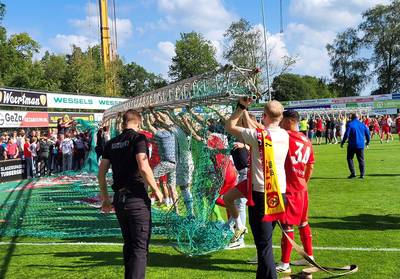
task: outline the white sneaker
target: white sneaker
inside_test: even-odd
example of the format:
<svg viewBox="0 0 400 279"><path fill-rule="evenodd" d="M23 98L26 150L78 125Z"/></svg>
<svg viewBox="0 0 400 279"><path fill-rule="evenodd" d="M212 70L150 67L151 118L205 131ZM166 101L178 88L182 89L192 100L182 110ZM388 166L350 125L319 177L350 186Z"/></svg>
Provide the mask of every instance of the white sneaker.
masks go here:
<svg viewBox="0 0 400 279"><path fill-rule="evenodd" d="M228 250L232 250L244 248L246 247L244 241L242 240L240 240L236 242L231 243L224 249Z"/></svg>
<svg viewBox="0 0 400 279"><path fill-rule="evenodd" d="M246 227L241 228L235 229L234 235L231 240L230 242L233 243L239 241L239 240L242 236L248 232Z"/></svg>
<svg viewBox="0 0 400 279"><path fill-rule="evenodd" d="M286 265L282 263L280 263L280 264L276 266L276 272L279 273L285 274L289 274L291 273L291 269L289 264Z"/></svg>
<svg viewBox="0 0 400 279"><path fill-rule="evenodd" d="M247 263L252 264L258 264L258 256L256 255L255 257L247 261Z"/></svg>

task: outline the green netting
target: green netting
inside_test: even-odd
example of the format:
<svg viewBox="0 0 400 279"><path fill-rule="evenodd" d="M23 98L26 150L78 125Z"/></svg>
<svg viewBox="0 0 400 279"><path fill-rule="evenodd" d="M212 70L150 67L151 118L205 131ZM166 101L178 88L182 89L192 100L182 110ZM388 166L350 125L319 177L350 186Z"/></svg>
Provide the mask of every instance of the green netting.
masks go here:
<svg viewBox="0 0 400 279"><path fill-rule="evenodd" d="M80 128L92 132L92 141L91 148L82 170L78 172L68 172L49 177L45 177L0 185L0 236L27 236L78 239L116 236L120 237L120 230L114 214L100 214L100 203L98 185L96 176L98 169L95 150L95 131L97 127L92 123L80 121ZM228 244L232 234L230 228L221 219L221 215L215 203L224 180L224 168L215 169L215 155L227 152L229 145L223 150L216 150L207 146L206 140L210 133L207 126L194 123L197 128L202 127L196 132L205 139L199 142L189 135L194 168L190 191L192 195L192 205L188 206L178 186L178 198L174 206L154 205L152 210L153 228L153 233L166 237L175 246L177 250L188 255L199 255L222 249ZM114 123L110 132L115 136L118 132ZM108 184L112 185L112 179L110 174Z"/></svg>

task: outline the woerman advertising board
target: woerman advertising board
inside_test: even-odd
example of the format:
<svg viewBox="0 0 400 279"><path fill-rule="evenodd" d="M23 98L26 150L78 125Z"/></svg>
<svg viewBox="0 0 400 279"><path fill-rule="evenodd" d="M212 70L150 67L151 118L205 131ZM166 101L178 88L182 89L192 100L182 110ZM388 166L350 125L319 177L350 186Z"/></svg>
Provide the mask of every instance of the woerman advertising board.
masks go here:
<svg viewBox="0 0 400 279"><path fill-rule="evenodd" d="M48 112L36 112L14 111L0 111L0 128L7 128L30 127L36 127L34 128L43 127L48 127L49 123L48 118Z"/></svg>
<svg viewBox="0 0 400 279"><path fill-rule="evenodd" d="M31 107L39 108L43 108L47 107L47 98L46 93L33 92L21 90L8 89L0 88L0 105L7 106Z"/></svg>
<svg viewBox="0 0 400 279"><path fill-rule="evenodd" d="M127 99L118 98L100 97L93 96L75 95L47 93L47 99L48 105L47 103L48 108L76 109L97 110L105 110L111 107L127 100Z"/></svg>

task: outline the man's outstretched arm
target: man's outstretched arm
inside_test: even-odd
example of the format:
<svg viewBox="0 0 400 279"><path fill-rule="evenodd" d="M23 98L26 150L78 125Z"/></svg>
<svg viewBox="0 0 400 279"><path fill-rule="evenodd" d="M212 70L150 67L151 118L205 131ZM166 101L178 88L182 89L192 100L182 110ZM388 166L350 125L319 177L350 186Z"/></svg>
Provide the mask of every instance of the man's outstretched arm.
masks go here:
<svg viewBox="0 0 400 279"><path fill-rule="evenodd" d="M247 99L241 98L240 97L238 106L236 109L227 121L226 120L225 127L226 131L232 135L236 137L240 137L241 135L241 128L237 126L237 124L245 109L250 105L251 101L251 99Z"/></svg>

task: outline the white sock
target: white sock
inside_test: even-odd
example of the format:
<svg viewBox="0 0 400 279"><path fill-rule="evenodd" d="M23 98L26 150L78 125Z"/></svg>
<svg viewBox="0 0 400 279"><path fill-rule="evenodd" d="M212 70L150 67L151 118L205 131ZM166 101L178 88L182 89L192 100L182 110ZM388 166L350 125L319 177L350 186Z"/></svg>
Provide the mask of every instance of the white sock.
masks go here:
<svg viewBox="0 0 400 279"><path fill-rule="evenodd" d="M285 269L288 269L290 267L290 263L285 263L281 262L281 266Z"/></svg>
<svg viewBox="0 0 400 279"><path fill-rule="evenodd" d="M314 259L314 257L313 256L309 256L309 259L310 257L313 261Z"/></svg>
<svg viewBox="0 0 400 279"><path fill-rule="evenodd" d="M234 218L234 219L237 229L243 229L244 227L240 218L240 216L236 218Z"/></svg>

